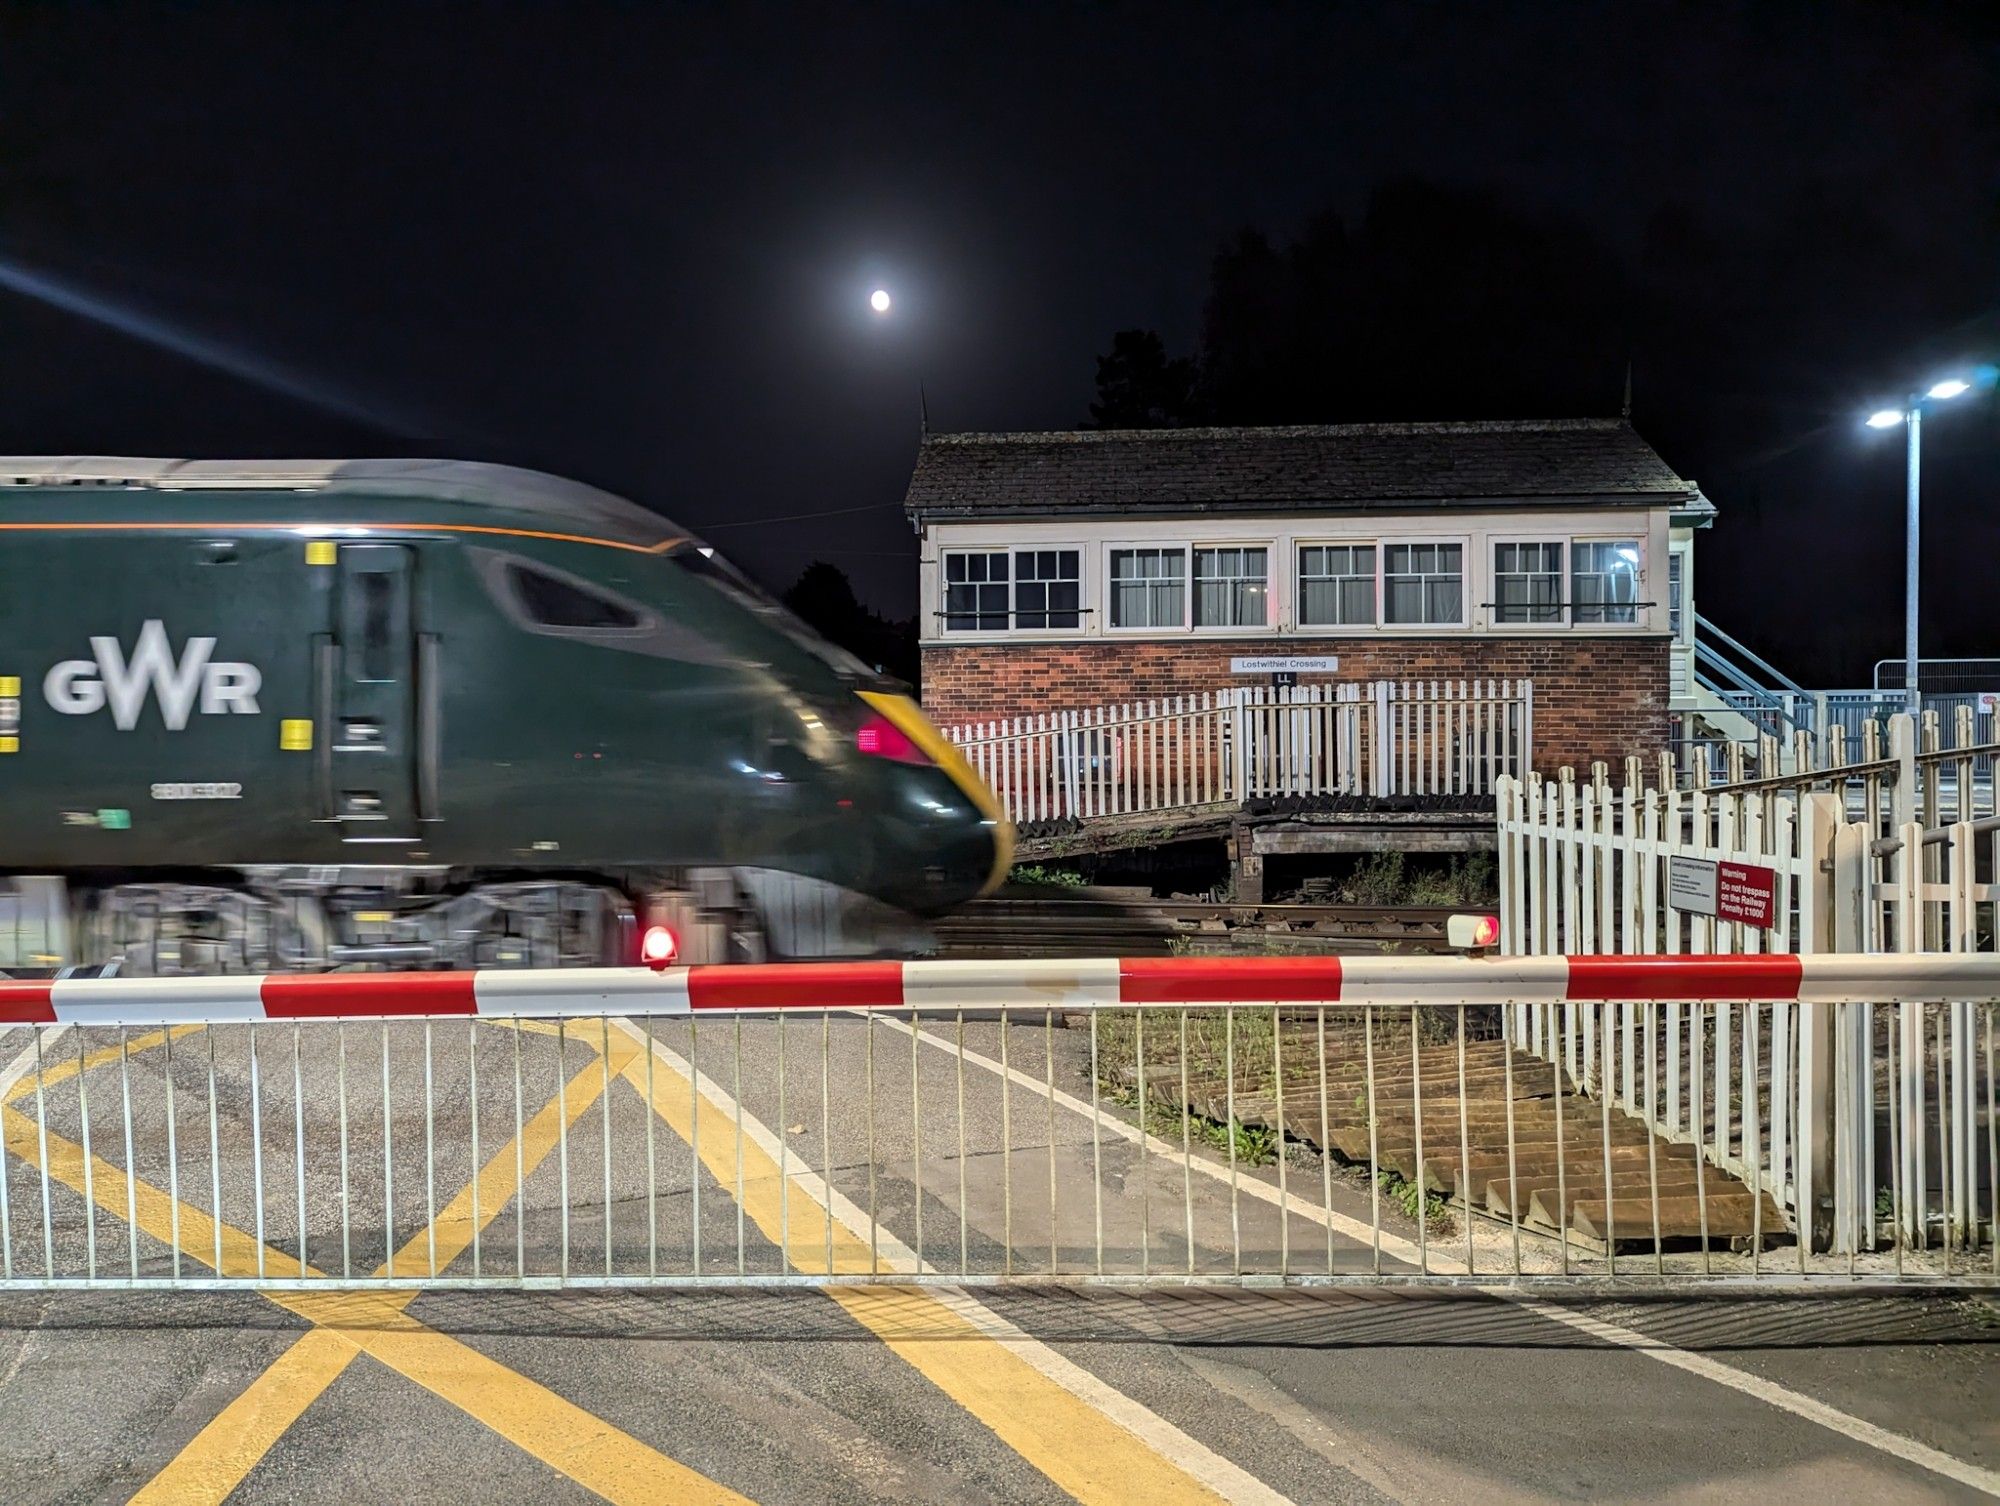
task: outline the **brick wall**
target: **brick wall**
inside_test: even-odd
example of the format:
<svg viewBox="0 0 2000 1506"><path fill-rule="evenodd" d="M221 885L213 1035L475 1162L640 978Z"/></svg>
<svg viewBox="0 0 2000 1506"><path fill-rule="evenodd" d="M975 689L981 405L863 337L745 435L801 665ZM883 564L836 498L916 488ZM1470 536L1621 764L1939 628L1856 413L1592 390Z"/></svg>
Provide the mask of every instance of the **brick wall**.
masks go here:
<svg viewBox="0 0 2000 1506"><path fill-rule="evenodd" d="M1301 682L1388 679L1529 679L1533 684L1535 764L1546 773L1566 763L1581 769L1596 758L1615 762L1628 755L1655 756L1667 743L1671 640L1664 637L1590 637L1506 638L1483 636L1446 639L1346 640L1266 640L1052 643L927 647L922 650L922 701L932 719L943 724L1134 700L1268 681L1263 677L1233 677L1228 662L1237 655L1337 654L1341 669L1330 677L1301 676Z"/></svg>

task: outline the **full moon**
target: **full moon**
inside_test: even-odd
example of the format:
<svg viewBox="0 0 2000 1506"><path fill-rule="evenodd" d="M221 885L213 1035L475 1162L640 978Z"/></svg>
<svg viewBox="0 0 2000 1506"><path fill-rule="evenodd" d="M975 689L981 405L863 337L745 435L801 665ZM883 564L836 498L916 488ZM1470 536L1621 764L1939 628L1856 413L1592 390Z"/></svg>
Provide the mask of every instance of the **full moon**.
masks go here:
<svg viewBox="0 0 2000 1506"><path fill-rule="evenodd" d="M870 307L878 314L886 313L891 308L891 298L887 290L877 289L870 294L869 301Z"/></svg>

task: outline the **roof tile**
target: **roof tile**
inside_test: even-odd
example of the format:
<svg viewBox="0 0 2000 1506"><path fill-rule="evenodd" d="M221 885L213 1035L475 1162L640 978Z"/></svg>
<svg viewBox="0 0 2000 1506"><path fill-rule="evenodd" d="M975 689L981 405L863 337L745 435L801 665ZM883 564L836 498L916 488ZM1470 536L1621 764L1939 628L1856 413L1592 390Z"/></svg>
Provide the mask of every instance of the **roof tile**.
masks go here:
<svg viewBox="0 0 2000 1506"><path fill-rule="evenodd" d="M1254 511L1308 512L1548 501L1573 505L1678 502L1689 512L1713 511L1695 484L1679 476L1621 419L1560 420L925 435L904 505L913 518Z"/></svg>

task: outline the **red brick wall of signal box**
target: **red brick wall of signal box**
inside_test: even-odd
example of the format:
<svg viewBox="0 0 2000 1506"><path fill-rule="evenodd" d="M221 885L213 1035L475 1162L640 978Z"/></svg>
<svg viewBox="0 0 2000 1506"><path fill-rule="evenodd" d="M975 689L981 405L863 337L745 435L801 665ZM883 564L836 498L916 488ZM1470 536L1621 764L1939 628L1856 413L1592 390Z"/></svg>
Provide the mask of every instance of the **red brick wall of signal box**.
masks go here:
<svg viewBox="0 0 2000 1506"><path fill-rule="evenodd" d="M1652 758L1667 746L1671 640L1659 636L1507 638L1483 636L1447 639L1297 640L1211 640L990 644L926 647L922 652L922 703L932 721L947 725L1089 706L1108 705L1269 681L1266 675L1232 675L1230 660L1247 656L1338 656L1337 673L1299 676L1300 683L1424 680L1529 679L1533 688L1534 763L1545 774L1567 764L1582 772L1593 759L1616 762L1630 755Z"/></svg>

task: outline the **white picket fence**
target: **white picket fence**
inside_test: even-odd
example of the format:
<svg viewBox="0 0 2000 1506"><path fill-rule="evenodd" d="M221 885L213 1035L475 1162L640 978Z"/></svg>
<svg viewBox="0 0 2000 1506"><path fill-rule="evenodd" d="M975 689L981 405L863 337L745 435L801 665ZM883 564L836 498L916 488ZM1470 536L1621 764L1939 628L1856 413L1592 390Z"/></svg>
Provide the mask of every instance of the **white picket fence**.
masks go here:
<svg viewBox="0 0 2000 1506"><path fill-rule="evenodd" d="M1497 786L1502 950L1511 954L1993 951L2000 904L2000 825L1970 797L1969 743L1915 755L1913 729L1900 716L1890 739L1903 755L1786 782L1787 788L1644 789L1636 760L1615 790L1598 764L1590 777L1502 779ZM1792 1225L1839 1252L1942 1242L1968 1248L1990 1235L2000 1186L1992 1009L1944 1000L1828 1010L1782 1003L1624 1005L1600 1039L1594 1010L1561 1005L1517 1005L1507 1024L1512 1040L1552 1061L1573 1082L1770 1194ZM1668 902L1669 870L1677 857L1770 868L1776 892L1770 929L1685 912ZM1891 1210L1876 1207L1878 1185L1909 1190L1909 1198Z"/></svg>
<svg viewBox="0 0 2000 1506"><path fill-rule="evenodd" d="M1818 931L1811 812L1802 822L1796 802L1786 797L1610 787L1599 764L1594 780L1579 783L1567 769L1557 779L1502 780L1498 790L1502 950L1512 954L1813 952ZM1599 1010L1581 1005L1525 1005L1514 1008L1507 1028L1515 1044L1559 1063L1568 1079L1676 1141L1700 1145L1708 1160L1766 1189L1787 1212L1812 1205L1815 1146L1798 1104L1800 1054L1812 1055L1816 1040L1799 1034L1800 1011L1793 1003L1692 1005L1665 1003L1602 1012L1607 1039L1598 1035ZM1773 930L1686 913L1667 903L1669 871L1675 857L1756 864L1776 874Z"/></svg>
<svg viewBox="0 0 2000 1506"><path fill-rule="evenodd" d="M1245 687L949 726L942 729L999 797L1011 820L1024 823L1230 806L1258 797L1325 795L1490 795L1500 779L1532 766L1532 689L1529 681L1483 681L1382 681L1288 687Z"/></svg>

